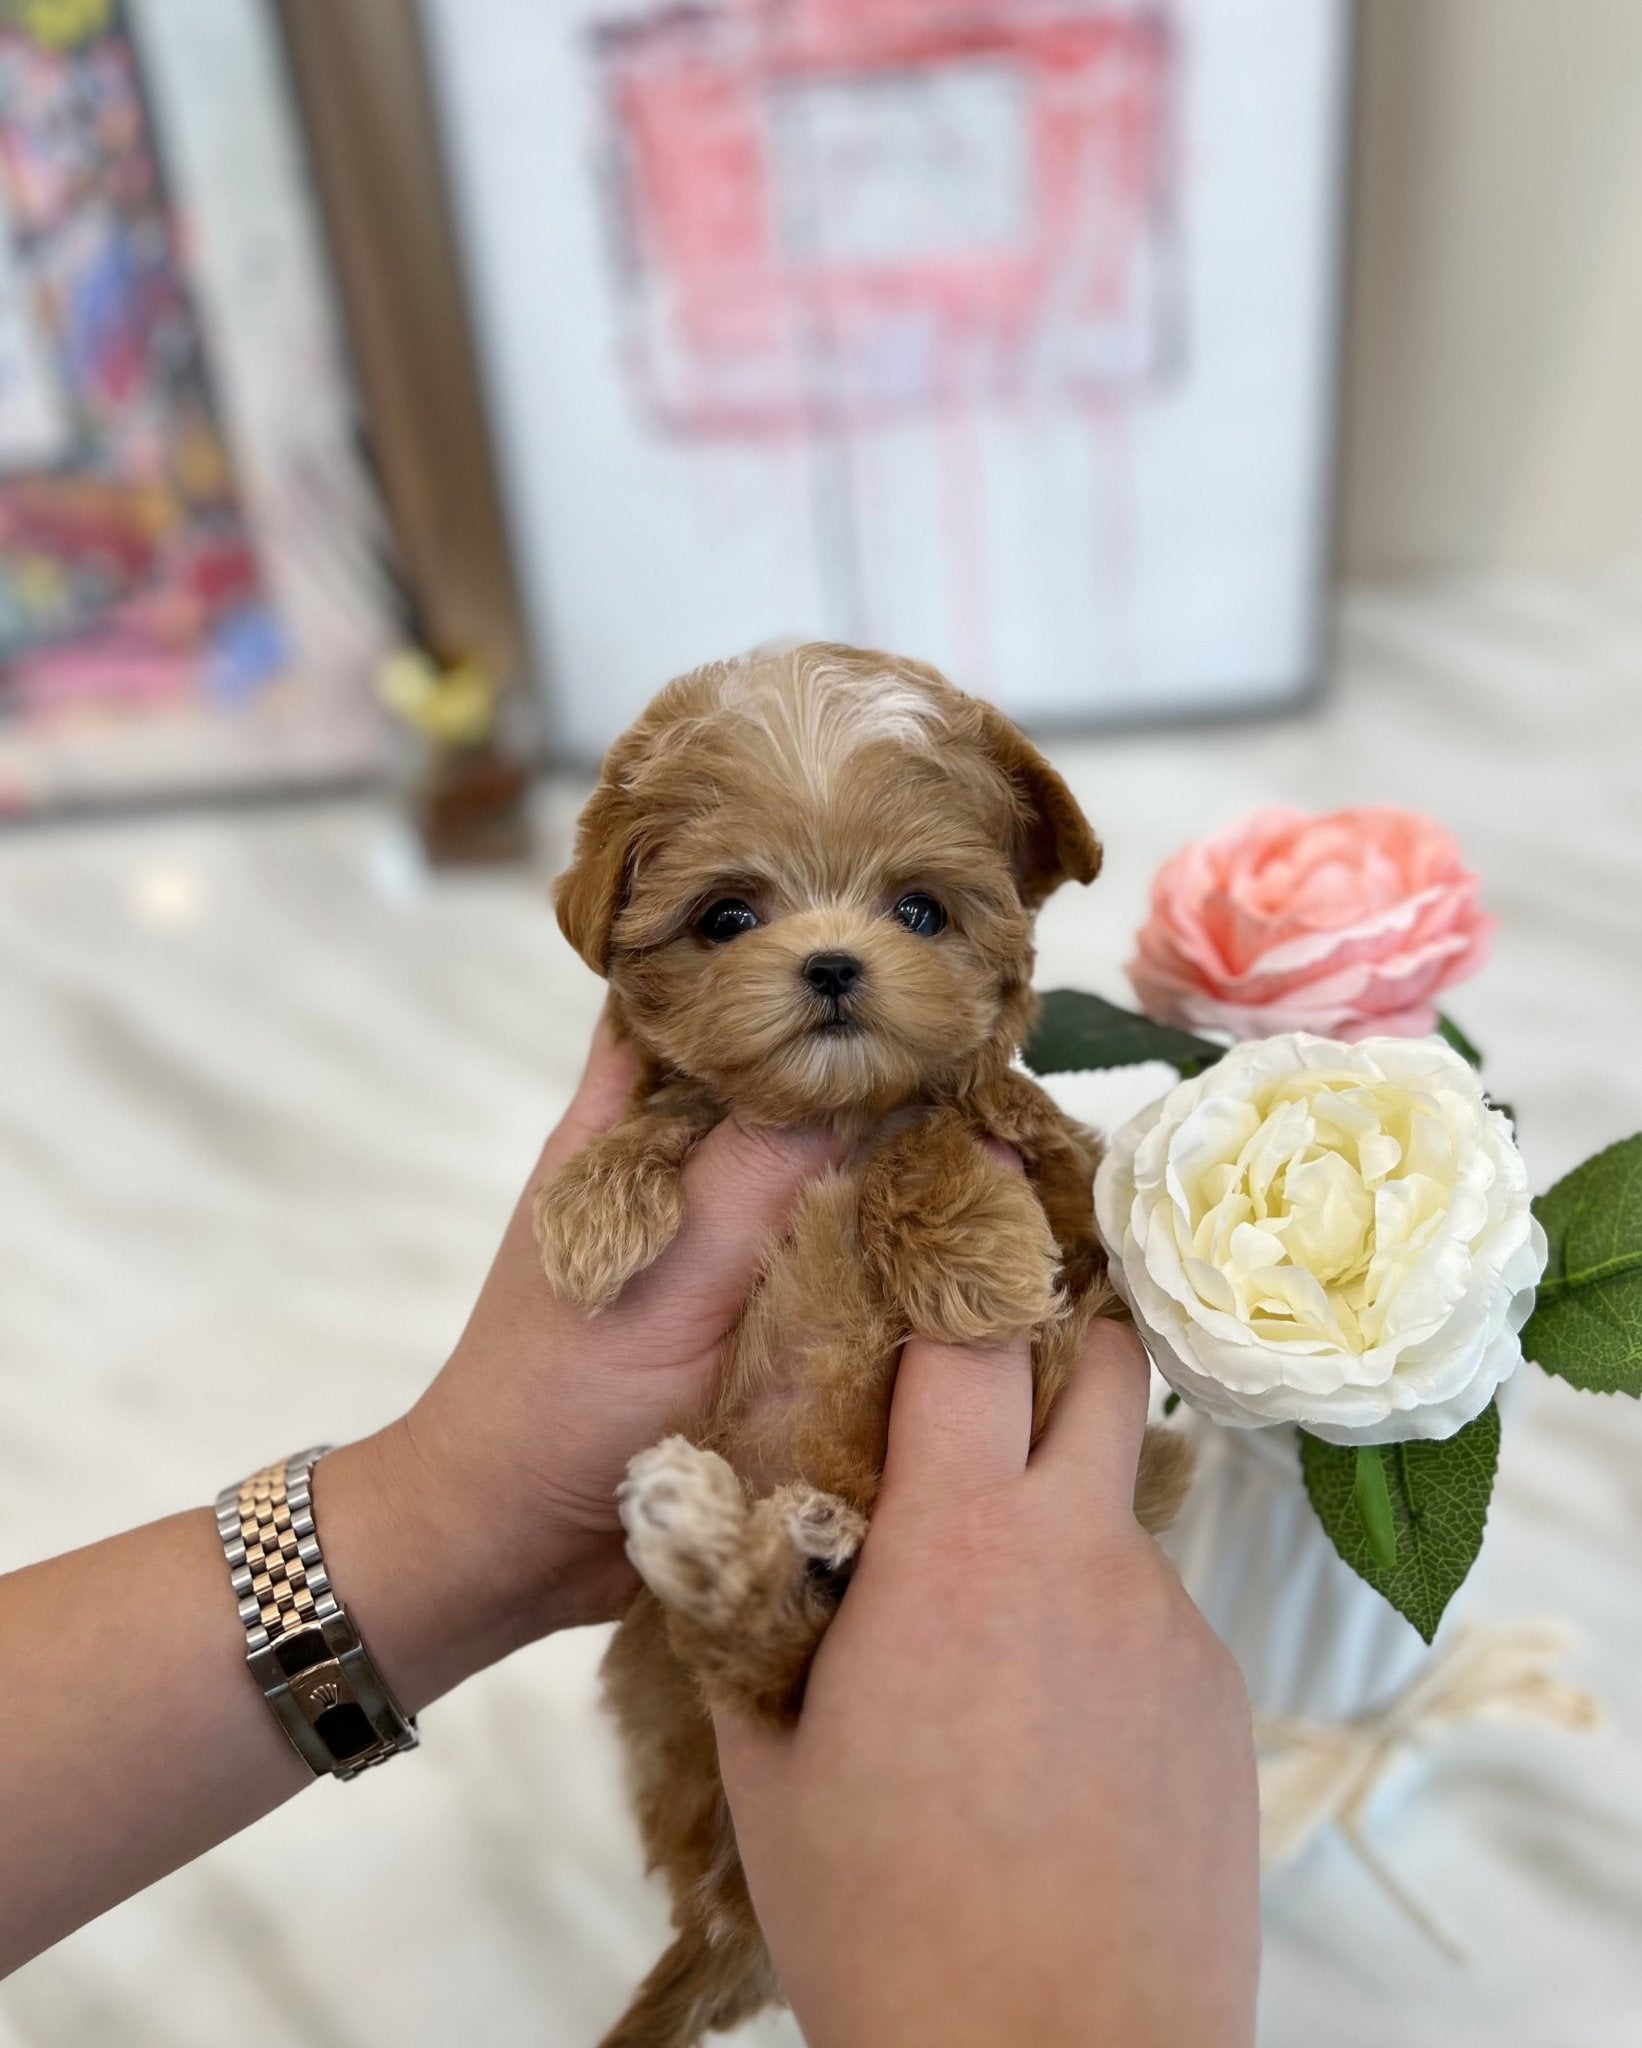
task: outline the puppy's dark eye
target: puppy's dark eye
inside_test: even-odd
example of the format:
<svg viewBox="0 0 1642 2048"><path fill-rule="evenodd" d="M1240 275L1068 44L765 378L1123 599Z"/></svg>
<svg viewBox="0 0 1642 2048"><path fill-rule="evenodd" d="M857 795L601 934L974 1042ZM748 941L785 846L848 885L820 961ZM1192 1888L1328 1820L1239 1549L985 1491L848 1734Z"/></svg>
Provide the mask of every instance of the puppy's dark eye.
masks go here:
<svg viewBox="0 0 1642 2048"><path fill-rule="evenodd" d="M910 931L920 936L930 937L939 933L947 924L947 914L939 902L929 895L918 892L910 892L898 900L891 914Z"/></svg>
<svg viewBox="0 0 1642 2048"><path fill-rule="evenodd" d="M703 938L714 944L724 943L744 932L757 927L760 921L752 907L741 899L727 898L713 903L697 920L697 929Z"/></svg>

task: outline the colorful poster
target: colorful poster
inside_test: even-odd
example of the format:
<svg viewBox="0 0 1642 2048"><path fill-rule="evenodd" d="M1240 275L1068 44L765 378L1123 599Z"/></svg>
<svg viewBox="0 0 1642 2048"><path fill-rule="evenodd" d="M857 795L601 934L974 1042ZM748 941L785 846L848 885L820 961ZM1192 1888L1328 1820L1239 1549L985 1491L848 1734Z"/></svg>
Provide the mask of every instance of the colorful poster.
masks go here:
<svg viewBox="0 0 1642 2048"><path fill-rule="evenodd" d="M0 476L16 470L54 466L70 454L74 432L70 410L55 367L55 354L45 321L42 300L26 274L3 194L0 192Z"/></svg>
<svg viewBox="0 0 1642 2048"><path fill-rule="evenodd" d="M116 1L34 4L17 0L0 10L0 200L19 358L32 364L33 393L20 381L4 440L25 445L0 479L0 716L40 715L72 705L114 709L244 695L266 686L286 664L287 646L260 580L209 378L129 27ZM38 414L47 459L27 447L28 414Z"/></svg>
<svg viewBox="0 0 1642 2048"><path fill-rule="evenodd" d="M377 747L369 706L371 652L387 631L370 580L370 513L354 467L353 433L270 23L253 0L0 0L0 808L355 772Z"/></svg>

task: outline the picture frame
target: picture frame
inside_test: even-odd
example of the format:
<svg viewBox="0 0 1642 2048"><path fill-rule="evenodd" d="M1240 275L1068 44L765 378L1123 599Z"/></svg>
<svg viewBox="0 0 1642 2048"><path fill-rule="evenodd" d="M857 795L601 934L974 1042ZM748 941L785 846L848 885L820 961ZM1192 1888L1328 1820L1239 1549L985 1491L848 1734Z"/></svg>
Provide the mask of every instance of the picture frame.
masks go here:
<svg viewBox="0 0 1642 2048"><path fill-rule="evenodd" d="M722 0L681 10L654 0L421 0L527 611L559 752L593 761L668 675L765 641L834 637L922 656L1036 728L1277 710L1301 703L1316 685L1327 600L1352 22L1349 0L878 0Z"/></svg>
<svg viewBox="0 0 1642 2048"><path fill-rule="evenodd" d="M0 812L19 814L347 783L380 773L386 754L374 672L401 632L382 515L360 447L358 408L276 20L260 0L0 0L0 505Z"/></svg>

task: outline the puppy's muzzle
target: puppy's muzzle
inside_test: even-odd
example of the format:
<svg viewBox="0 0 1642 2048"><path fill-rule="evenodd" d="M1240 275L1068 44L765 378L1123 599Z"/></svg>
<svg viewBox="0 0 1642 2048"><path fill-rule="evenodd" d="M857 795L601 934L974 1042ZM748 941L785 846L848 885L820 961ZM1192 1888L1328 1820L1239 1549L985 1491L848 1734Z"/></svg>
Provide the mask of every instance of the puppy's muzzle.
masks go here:
<svg viewBox="0 0 1642 2048"><path fill-rule="evenodd" d="M842 951L828 951L812 954L804 961L801 971L808 986L834 1004L847 995L859 980L862 972L860 961L852 954Z"/></svg>
<svg viewBox="0 0 1642 2048"><path fill-rule="evenodd" d="M806 958L800 969L801 977L826 1006L823 1029L850 1026L850 997L857 991L862 975L862 964L854 954L835 950L814 953Z"/></svg>

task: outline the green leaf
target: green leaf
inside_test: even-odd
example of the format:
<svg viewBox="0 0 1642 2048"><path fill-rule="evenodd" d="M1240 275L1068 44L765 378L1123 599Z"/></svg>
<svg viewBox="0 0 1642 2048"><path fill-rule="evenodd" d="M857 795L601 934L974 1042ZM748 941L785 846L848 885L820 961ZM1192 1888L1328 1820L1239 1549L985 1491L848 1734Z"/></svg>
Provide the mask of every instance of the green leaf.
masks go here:
<svg viewBox="0 0 1642 2048"><path fill-rule="evenodd" d="M1532 1205L1549 1239L1549 1259L1523 1339L1525 1354L1582 1390L1642 1396L1642 1133L1614 1144L1574 1169Z"/></svg>
<svg viewBox="0 0 1642 2048"><path fill-rule="evenodd" d="M1484 1063L1482 1053L1453 1020L1438 1012L1437 1021L1437 1034L1466 1060L1479 1073ZM1516 1115L1511 1105L1490 1095L1484 1095L1488 1105L1504 1114L1515 1127Z"/></svg>
<svg viewBox="0 0 1642 2048"><path fill-rule="evenodd" d="M1398 1542L1380 1446L1366 1445L1357 1448L1354 1478L1354 1499L1368 1542L1370 1554L1377 1565L1385 1569L1395 1567L1398 1555Z"/></svg>
<svg viewBox="0 0 1642 2048"><path fill-rule="evenodd" d="M1042 996L1039 1018L1023 1053L1026 1064L1036 1073L1115 1068L1158 1059L1174 1066L1185 1079L1197 1074L1223 1057L1225 1048L1083 991L1053 989Z"/></svg>
<svg viewBox="0 0 1642 2048"><path fill-rule="evenodd" d="M1483 1065L1483 1057L1480 1051L1453 1020L1438 1012L1437 1021L1437 1033L1475 1069L1480 1071Z"/></svg>
<svg viewBox="0 0 1642 2048"><path fill-rule="evenodd" d="M1359 1454L1356 1447L1336 1447L1301 1431L1300 1456L1307 1492L1325 1530L1344 1561L1431 1641L1447 1604L1466 1577L1480 1549L1498 1460L1499 1422L1493 1403L1474 1421L1445 1442L1416 1441L1379 1447L1396 1549L1396 1562L1387 1565L1377 1559L1358 1501Z"/></svg>

